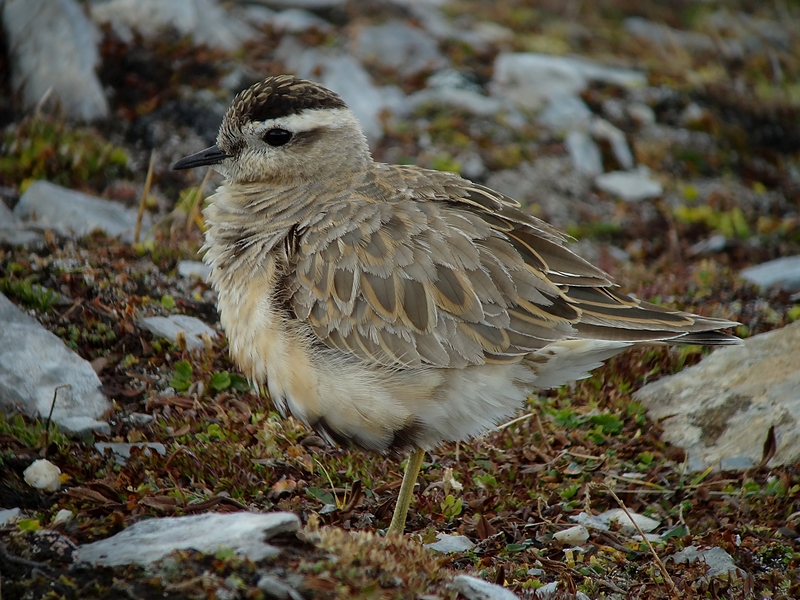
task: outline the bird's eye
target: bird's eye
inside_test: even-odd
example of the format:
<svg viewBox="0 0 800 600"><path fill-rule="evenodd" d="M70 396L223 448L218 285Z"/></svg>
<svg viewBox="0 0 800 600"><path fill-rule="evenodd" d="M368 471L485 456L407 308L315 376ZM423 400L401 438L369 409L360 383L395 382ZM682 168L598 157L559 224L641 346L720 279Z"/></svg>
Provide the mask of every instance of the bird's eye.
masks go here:
<svg viewBox="0 0 800 600"><path fill-rule="evenodd" d="M292 133L286 130L278 128L268 130L264 135L263 139L268 145L275 147L281 146L289 142L292 137Z"/></svg>

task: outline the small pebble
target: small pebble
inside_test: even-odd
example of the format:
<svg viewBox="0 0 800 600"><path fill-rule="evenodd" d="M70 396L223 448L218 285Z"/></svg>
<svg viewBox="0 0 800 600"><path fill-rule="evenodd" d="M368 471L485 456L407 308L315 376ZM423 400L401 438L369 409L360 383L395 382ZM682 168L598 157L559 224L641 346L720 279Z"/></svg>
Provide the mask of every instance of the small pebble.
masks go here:
<svg viewBox="0 0 800 600"><path fill-rule="evenodd" d="M59 490L61 484L60 477L61 472L59 468L50 462L44 459L40 459L33 462L23 473L24 479L29 485L37 489L49 492L54 492Z"/></svg>

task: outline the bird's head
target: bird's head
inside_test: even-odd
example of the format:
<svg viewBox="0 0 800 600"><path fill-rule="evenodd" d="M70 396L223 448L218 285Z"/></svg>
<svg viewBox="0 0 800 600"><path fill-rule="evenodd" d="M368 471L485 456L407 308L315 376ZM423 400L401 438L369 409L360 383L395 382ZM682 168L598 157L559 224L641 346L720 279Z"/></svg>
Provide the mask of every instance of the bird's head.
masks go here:
<svg viewBox="0 0 800 600"><path fill-rule="evenodd" d="M222 121L215 145L178 161L172 168L177 170L212 165L234 183L263 182L269 184L290 186L337 177L365 169L372 162L366 139L355 116L338 95L316 83L286 75L268 78L239 93L234 99Z"/></svg>

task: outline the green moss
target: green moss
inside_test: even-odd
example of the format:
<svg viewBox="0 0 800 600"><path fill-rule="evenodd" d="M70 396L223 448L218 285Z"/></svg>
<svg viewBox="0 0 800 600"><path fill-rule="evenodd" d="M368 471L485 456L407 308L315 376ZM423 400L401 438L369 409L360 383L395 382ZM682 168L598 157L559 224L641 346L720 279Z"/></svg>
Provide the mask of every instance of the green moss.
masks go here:
<svg viewBox="0 0 800 600"><path fill-rule="evenodd" d="M32 180L45 179L67 187L77 187L88 185L102 188L110 181L128 173L128 155L125 149L106 140L96 131L90 128L70 126L63 120L40 116L33 116L10 126L4 131L0 140L0 181L5 185L18 187L22 193Z"/></svg>

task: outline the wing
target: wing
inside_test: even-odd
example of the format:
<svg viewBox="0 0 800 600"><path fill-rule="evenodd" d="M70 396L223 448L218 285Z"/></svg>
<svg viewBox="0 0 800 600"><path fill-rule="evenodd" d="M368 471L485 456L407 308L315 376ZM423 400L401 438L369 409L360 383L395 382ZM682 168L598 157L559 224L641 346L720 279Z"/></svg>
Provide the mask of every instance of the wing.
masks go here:
<svg viewBox="0 0 800 600"><path fill-rule="evenodd" d="M292 259L295 267L288 279L289 302L298 319L308 322L315 336L326 345L376 364L397 368L427 366L456 368L495 362L515 362L556 340L589 338L637 342L677 338L691 332L724 327L727 322L695 319L692 315L646 305L612 291L610 277L564 247L566 238L551 226L520 211L517 202L452 174L377 163L345 198L333 202L300 230Z"/></svg>

